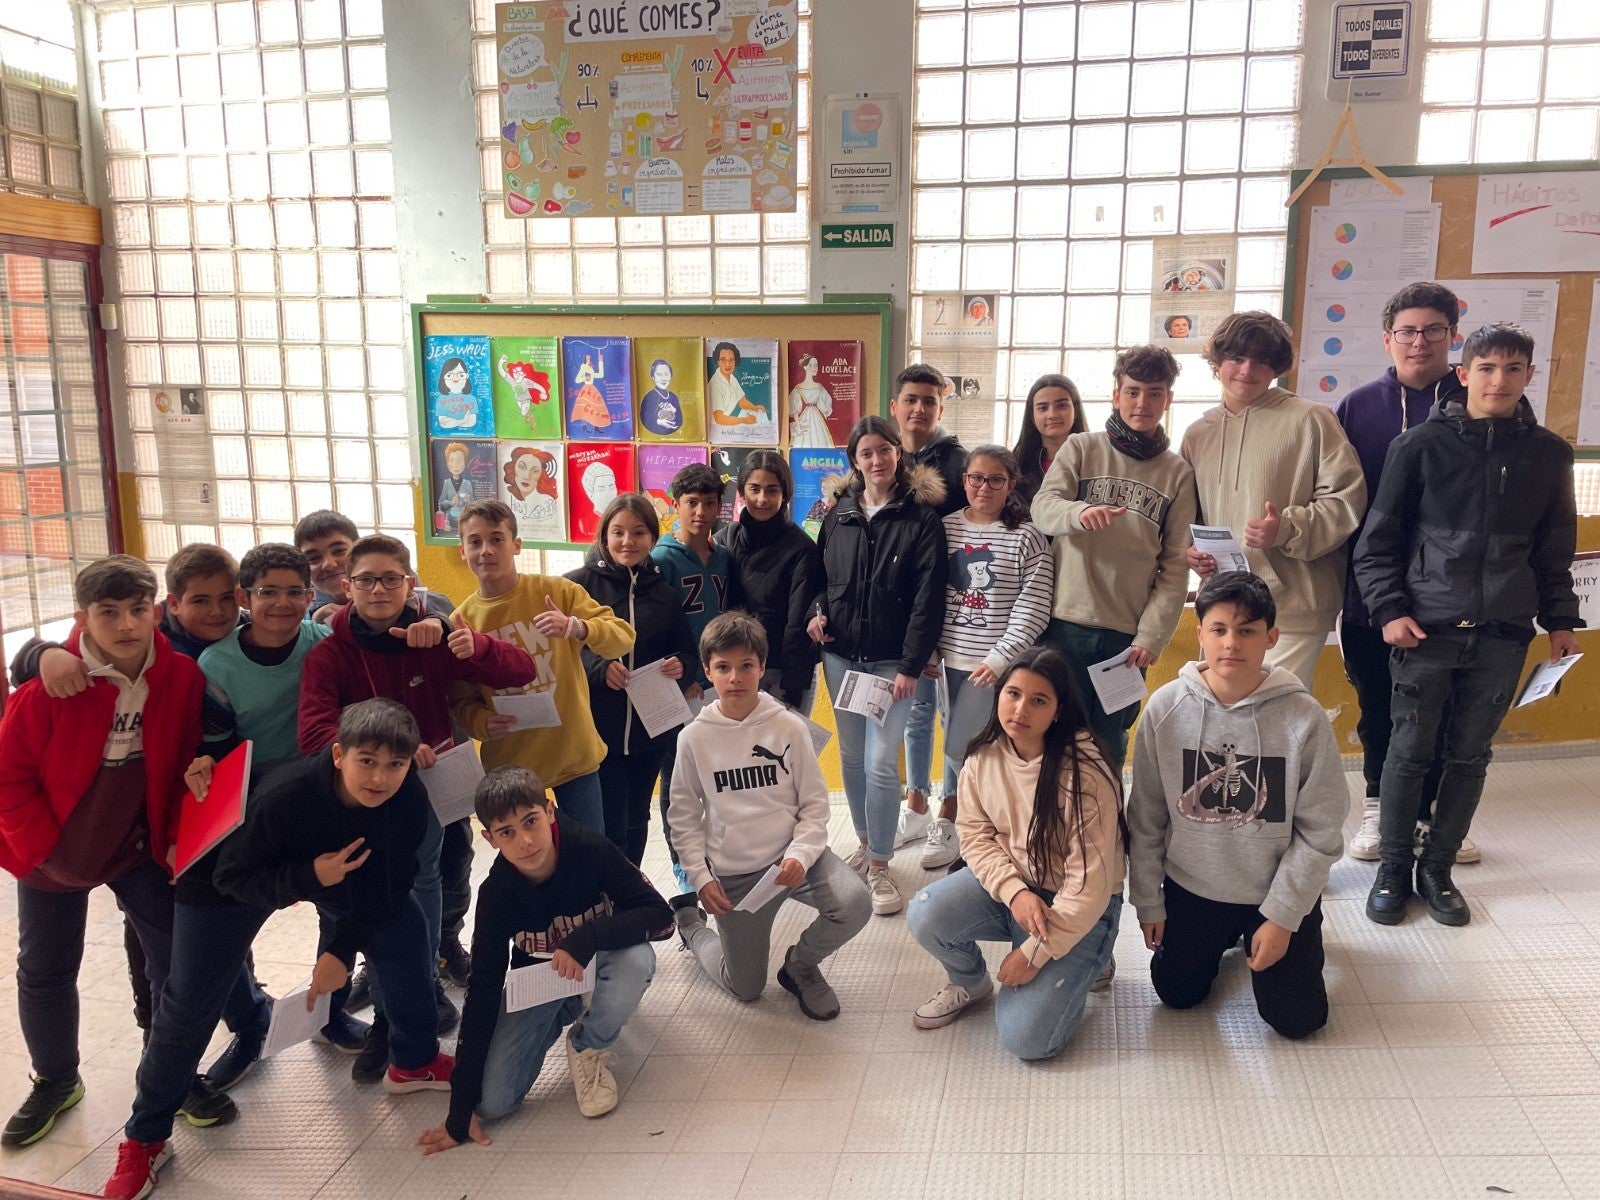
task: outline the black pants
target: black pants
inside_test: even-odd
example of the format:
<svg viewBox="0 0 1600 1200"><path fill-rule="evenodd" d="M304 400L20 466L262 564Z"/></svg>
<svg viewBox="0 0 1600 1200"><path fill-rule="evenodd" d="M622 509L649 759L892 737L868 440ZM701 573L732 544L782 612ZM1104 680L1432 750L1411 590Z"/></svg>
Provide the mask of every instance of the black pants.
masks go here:
<svg viewBox="0 0 1600 1200"><path fill-rule="evenodd" d="M1216 902L1187 891L1169 877L1163 882L1167 914L1162 946L1151 959L1152 982L1161 1002L1178 1009L1193 1007L1205 1000L1217 975L1223 953L1245 935L1247 948L1256 930L1266 920L1255 905ZM1259 1016L1280 1035L1292 1039L1303 1039L1323 1027L1328 1019L1328 1002L1323 976L1322 914L1319 900L1292 935L1285 955L1270 968L1250 973Z"/></svg>
<svg viewBox="0 0 1600 1200"><path fill-rule="evenodd" d="M603 805L606 836L637 866L641 863L647 843L651 798L668 748L663 742L654 748L628 755L613 751L603 760L598 769Z"/></svg>
<svg viewBox="0 0 1600 1200"><path fill-rule="evenodd" d="M1391 646L1384 642L1381 632L1368 626L1346 623L1340 618L1340 647L1347 678L1357 694L1359 709L1357 732L1363 751L1363 773L1366 797L1379 797L1381 778L1393 731L1392 708L1393 684L1390 663ZM1417 821L1430 822L1438 794L1444 756L1438 753L1424 780L1417 816ZM1448 725L1447 717L1441 723L1441 728Z"/></svg>
<svg viewBox="0 0 1600 1200"><path fill-rule="evenodd" d="M659 806L663 836L668 847L671 862L676 865L680 860L672 842L668 812L670 804L670 789L676 762L676 739L669 739L669 745L663 757L659 772Z"/></svg>
<svg viewBox="0 0 1600 1200"><path fill-rule="evenodd" d="M440 862L442 889L442 939L459 938L471 901L471 877L474 859L474 835L470 816L444 828Z"/></svg>

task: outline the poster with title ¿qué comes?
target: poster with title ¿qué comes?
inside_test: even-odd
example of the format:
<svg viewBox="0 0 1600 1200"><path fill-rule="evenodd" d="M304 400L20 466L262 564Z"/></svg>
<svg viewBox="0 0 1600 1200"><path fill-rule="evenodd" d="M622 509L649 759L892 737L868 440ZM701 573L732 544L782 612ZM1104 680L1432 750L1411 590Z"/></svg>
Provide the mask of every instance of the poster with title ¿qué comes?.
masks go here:
<svg viewBox="0 0 1600 1200"><path fill-rule="evenodd" d="M501 105L500 149L507 212L517 217L644 215L794 211L796 206L798 11L794 0L554 0L496 5L497 68Z"/></svg>

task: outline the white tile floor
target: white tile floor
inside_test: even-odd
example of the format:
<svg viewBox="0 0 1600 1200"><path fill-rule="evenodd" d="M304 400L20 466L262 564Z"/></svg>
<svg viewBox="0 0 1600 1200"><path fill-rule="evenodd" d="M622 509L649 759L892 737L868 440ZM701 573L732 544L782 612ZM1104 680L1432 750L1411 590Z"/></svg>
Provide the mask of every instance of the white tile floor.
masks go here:
<svg viewBox="0 0 1600 1200"><path fill-rule="evenodd" d="M975 1197L1416 1200L1514 1195L1520 1200L1600 1198L1600 758L1497 763L1474 831L1485 861L1457 873L1475 916L1468 929L1444 929L1417 911L1401 928L1379 928L1361 913L1372 866L1346 860L1335 867L1325 903L1332 1019L1324 1032L1296 1046L1274 1036L1254 1017L1244 962L1230 954L1214 997L1198 1010L1178 1014L1156 1006L1133 913L1126 914L1117 950L1120 974L1110 995L1093 998L1081 1033L1056 1062L1024 1066L1000 1050L986 1006L944 1031L915 1031L909 1014L942 980L929 958L907 938L902 917L879 918L827 967L845 1010L835 1023L810 1023L774 983L759 1003L743 1007L711 987L674 943L661 946L658 977L615 1050L622 1105L602 1121L579 1116L559 1053L521 1115L491 1127L494 1144L422 1160L410 1143L445 1110L438 1094L396 1098L350 1083L347 1058L308 1044L264 1065L237 1089L241 1120L210 1132L181 1127L158 1196L210 1200L251 1197L446 1200L536 1196L704 1200L819 1198L970 1200ZM138 1051L114 906L98 893L82 980L85 1099L40 1146L0 1157L0 1173L99 1193L127 1114ZM308 971L314 921L305 907L279 915L255 944L259 971L276 992L297 984ZM11 975L0 978L0 1108L9 1113L28 1087ZM810 914L796 905L777 923L776 939L791 938ZM912 848L896 870L907 889L921 881ZM0 898L6 941L16 936L11 892ZM833 844L848 849L848 818L836 809ZM665 885L665 854L654 848L646 866Z"/></svg>

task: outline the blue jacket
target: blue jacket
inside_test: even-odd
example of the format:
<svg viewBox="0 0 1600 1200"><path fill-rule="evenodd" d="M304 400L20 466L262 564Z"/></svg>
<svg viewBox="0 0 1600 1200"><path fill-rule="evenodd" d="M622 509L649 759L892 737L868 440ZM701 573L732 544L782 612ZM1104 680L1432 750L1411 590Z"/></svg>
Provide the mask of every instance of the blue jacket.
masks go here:
<svg viewBox="0 0 1600 1200"><path fill-rule="evenodd" d="M725 610L733 560L726 547L713 542L709 562L702 562L697 553L671 534L661 536L650 555L665 578L675 589L688 619L696 648L706 626ZM695 681L709 687L697 654L686 673Z"/></svg>

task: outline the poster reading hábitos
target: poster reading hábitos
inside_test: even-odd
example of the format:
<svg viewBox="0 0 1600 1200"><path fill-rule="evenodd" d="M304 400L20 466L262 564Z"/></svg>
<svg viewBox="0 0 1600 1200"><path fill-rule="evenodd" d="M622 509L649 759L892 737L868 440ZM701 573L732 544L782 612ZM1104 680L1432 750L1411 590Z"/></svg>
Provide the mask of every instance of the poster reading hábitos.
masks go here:
<svg viewBox="0 0 1600 1200"><path fill-rule="evenodd" d="M796 0L551 0L496 5L496 41L501 110L500 148L507 211L520 217L794 211L796 206L798 12Z"/></svg>

